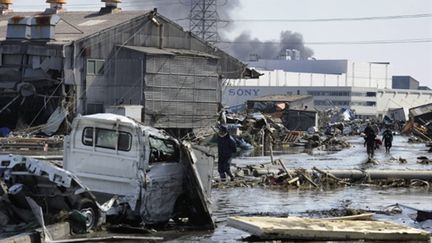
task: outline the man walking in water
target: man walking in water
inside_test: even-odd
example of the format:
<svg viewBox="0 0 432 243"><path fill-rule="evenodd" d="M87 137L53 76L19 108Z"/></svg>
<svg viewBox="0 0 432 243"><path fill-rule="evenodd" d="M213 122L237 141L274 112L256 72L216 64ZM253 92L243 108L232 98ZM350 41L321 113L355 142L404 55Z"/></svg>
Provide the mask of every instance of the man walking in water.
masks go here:
<svg viewBox="0 0 432 243"><path fill-rule="evenodd" d="M371 160L374 156L375 146L376 140L375 142L376 135L374 129L370 126L372 125L368 124L364 131L365 137L365 141L367 149L368 159L369 160Z"/></svg>
<svg viewBox="0 0 432 243"><path fill-rule="evenodd" d="M237 150L236 143L233 138L229 135L227 128L223 126L220 126L218 136L218 171L220 175L221 181L225 181L226 179L226 175L227 175L232 179L230 180L234 180L234 177L232 173L231 174L230 165L231 159L233 155L236 151Z"/></svg>
<svg viewBox="0 0 432 243"><path fill-rule="evenodd" d="M383 141L386 149L386 153L390 153L390 148L392 147L393 135L392 131L388 128L384 131L383 136Z"/></svg>

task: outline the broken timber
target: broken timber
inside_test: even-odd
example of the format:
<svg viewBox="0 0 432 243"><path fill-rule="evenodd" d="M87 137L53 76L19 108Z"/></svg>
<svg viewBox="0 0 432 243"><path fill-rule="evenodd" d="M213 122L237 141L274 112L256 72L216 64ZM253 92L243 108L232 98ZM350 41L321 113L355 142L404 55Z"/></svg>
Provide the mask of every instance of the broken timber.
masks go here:
<svg viewBox="0 0 432 243"><path fill-rule="evenodd" d="M432 171L406 170L368 170L364 171L358 170L325 170L324 172L331 174L338 178L342 179L346 178L347 179L351 179L355 180L362 179L366 176L373 180L376 179L409 179L428 180L426 181L432 180Z"/></svg>
<svg viewBox="0 0 432 243"><path fill-rule="evenodd" d="M430 238L429 232L387 222L373 221L332 220L312 219L293 217L283 218L265 217L232 217L228 219L228 226L230 226L245 231L263 240L362 240L401 241L417 241L428 242Z"/></svg>

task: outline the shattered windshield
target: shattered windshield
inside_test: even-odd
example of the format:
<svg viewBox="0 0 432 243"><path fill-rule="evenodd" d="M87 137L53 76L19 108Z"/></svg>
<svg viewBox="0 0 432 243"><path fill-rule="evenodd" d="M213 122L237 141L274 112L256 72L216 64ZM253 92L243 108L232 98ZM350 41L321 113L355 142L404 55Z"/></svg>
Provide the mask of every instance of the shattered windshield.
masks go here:
<svg viewBox="0 0 432 243"><path fill-rule="evenodd" d="M149 137L150 148L151 150L150 159L150 163L161 162L178 162L179 160L179 150L177 144L173 141L169 140L165 140L153 137Z"/></svg>

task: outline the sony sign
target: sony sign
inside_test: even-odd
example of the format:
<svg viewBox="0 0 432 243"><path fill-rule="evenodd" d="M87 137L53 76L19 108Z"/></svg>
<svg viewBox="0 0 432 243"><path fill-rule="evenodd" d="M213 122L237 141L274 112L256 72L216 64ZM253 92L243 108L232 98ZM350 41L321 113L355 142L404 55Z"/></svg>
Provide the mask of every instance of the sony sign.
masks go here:
<svg viewBox="0 0 432 243"><path fill-rule="evenodd" d="M228 91L228 95L231 96L239 96L243 97L248 96L258 96L260 92L260 89L229 89Z"/></svg>

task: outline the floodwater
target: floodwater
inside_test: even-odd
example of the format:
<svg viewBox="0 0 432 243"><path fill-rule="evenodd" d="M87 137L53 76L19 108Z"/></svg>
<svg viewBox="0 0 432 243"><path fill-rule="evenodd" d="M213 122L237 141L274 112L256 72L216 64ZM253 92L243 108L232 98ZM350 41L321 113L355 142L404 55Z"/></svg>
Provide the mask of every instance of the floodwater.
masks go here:
<svg viewBox="0 0 432 243"><path fill-rule="evenodd" d="M250 235L248 233L226 226L227 219L232 216L253 216L257 215L270 216L311 216L311 211L321 211L347 208L379 211L383 211L387 207L397 203L424 210L432 210L432 191L428 188L398 188L384 189L377 187L359 186L325 190L312 189L308 190L278 190L260 187L254 188L236 188L214 189L212 193L212 211L218 227L213 231L192 231L176 229L149 235L162 236L167 242L238 242ZM362 138L349 136L348 141L353 144L352 148L338 152L330 153L319 151L315 152L311 155L305 153L297 154L284 154L274 157L282 160L288 168L311 168L315 166L319 168L344 169L355 169L364 168L364 163L367 158ZM389 156L385 154L383 149L377 151L376 155L379 165L372 165L371 169L412 169L428 170L432 169L432 165L421 165L416 163L418 156L428 156L432 158L432 154L428 154L423 144L408 144L406 137L397 136L394 140L394 146ZM405 210L400 214L392 215L376 214L375 219L395 222L432 232L432 219L419 224L413 219L415 215L411 215L416 211ZM270 161L270 157L245 157L233 159L233 163L240 165L265 163ZM401 164L397 161L391 160L392 156L397 159L401 157L408 160L407 164Z"/></svg>
<svg viewBox="0 0 432 243"><path fill-rule="evenodd" d="M343 150L338 152L331 152L315 150L312 154L304 153L292 153L292 149L289 149L289 154L275 155L273 159L281 159L288 168L301 168L310 169L314 167L322 169L356 169L365 168L365 163L367 159L366 149L363 144L364 139L360 137L349 137L345 139L352 144L352 148ZM432 157L432 154L428 153L428 148L423 144L407 144L408 138L403 136L395 136L392 149L390 153L386 155L384 146L377 150L375 154L375 158L380 163L367 168L380 169L390 169L427 170L432 168L430 165L417 164L417 157L421 156ZM264 163L270 161L270 157L245 157L233 159L232 163L240 166L254 164ZM400 164L398 161L399 157L407 160L407 164ZM300 148L294 148L296 152Z"/></svg>
<svg viewBox="0 0 432 243"><path fill-rule="evenodd" d="M310 211L322 211L346 207L365 210L382 211L387 207L396 203L424 210L432 210L432 190L427 188L401 188L383 189L376 187L354 186L351 187L320 191L321 190L291 190L287 191L262 188L236 188L214 189L212 195L213 211L218 227L214 232L186 232L172 241L191 242L237 242L250 235L248 233L226 226L227 217L243 215L248 216L258 215L285 216L289 215L308 216ZM367 157L363 143L363 138L355 137L346 138L354 147L339 152L329 153L321 151L314 152L312 155L304 153L298 154L287 154L275 156L275 159L281 159L288 168L311 168L315 166L319 168L344 169L356 169L363 168ZM417 157L422 156L432 157L424 144L407 144L408 137L395 136L394 145L390 154L386 154L384 148L377 150L376 155L379 165L370 165L370 169L428 170L432 169L432 165L422 165L417 163ZM413 219L415 211L403 209L402 214L390 216L382 214L376 214L375 219L390 221L425 230L432 232L432 219L419 224ZM264 163L270 161L270 157L244 157L234 159L233 163L239 165L246 165ZM401 164L396 160L400 157L406 159L407 164Z"/></svg>
<svg viewBox="0 0 432 243"><path fill-rule="evenodd" d="M350 188L327 191L291 191L270 190L262 188L250 188L218 189L213 191L213 212L217 221L218 227L214 232L206 233L185 233L186 235L177 238L173 241L192 242L190 241L209 242L237 242L250 235L244 232L227 226L226 223L227 218L231 216L252 216L256 215L283 216L291 215L300 216L310 216L309 211L322 211L334 209L341 209L346 206L350 208L367 210L382 211L387 207L397 203L417 208L424 209L431 208L432 195L430 191L423 189L411 189L403 188L384 190L371 188L351 187ZM376 214L375 219L391 221L418 228L421 228L432 232L432 221L427 221L422 224L417 223L409 217L411 215L405 214L399 215L389 216L381 214Z"/></svg>

